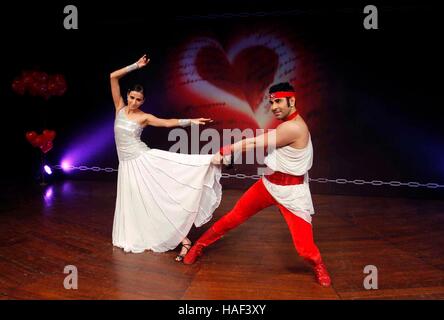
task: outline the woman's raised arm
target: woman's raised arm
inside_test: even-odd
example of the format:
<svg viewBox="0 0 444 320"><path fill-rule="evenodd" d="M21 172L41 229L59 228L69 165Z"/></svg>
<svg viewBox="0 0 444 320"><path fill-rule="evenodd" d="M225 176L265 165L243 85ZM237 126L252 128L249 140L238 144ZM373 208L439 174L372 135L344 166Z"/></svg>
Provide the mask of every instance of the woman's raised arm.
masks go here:
<svg viewBox="0 0 444 320"><path fill-rule="evenodd" d="M124 106L124 101L121 95L119 81L120 77L121 78L128 73L132 71L143 67L147 65L150 60L145 53L137 62L136 62L128 66L122 68L115 71L110 74L110 78L112 97L117 112Z"/></svg>

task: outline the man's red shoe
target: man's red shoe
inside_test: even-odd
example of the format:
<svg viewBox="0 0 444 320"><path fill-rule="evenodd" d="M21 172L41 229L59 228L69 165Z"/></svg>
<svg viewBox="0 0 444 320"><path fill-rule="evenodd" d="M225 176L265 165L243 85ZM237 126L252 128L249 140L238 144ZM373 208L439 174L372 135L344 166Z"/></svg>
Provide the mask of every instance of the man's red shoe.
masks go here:
<svg viewBox="0 0 444 320"><path fill-rule="evenodd" d="M324 263L322 262L317 264L313 267L316 279L319 284L324 287L329 287L331 284L331 279L328 272L326 267Z"/></svg>
<svg viewBox="0 0 444 320"><path fill-rule="evenodd" d="M184 258L183 261L184 264L193 264L197 259L197 258L203 254L203 249L216 241L222 237L222 234L219 234L213 230L212 226L211 228L206 231L195 243Z"/></svg>
<svg viewBox="0 0 444 320"><path fill-rule="evenodd" d="M189 264L193 264L197 259L197 258L203 254L203 248L204 246L198 243L195 244L195 245L191 247L191 248L184 258L183 261L183 263L189 265Z"/></svg>

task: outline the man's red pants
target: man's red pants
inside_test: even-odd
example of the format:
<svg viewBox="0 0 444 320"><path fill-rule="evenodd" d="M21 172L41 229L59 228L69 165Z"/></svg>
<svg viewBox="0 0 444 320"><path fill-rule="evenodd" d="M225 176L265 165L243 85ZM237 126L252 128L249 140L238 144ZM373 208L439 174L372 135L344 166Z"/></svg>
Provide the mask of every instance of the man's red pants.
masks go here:
<svg viewBox="0 0 444 320"><path fill-rule="evenodd" d="M220 236L239 225L263 209L276 204L286 221L291 233L294 245L299 255L313 264L317 264L321 262L321 256L319 250L314 242L312 228L311 224L302 219L291 212L286 208L275 200L265 187L261 178L246 191L238 201L233 209L217 221L211 228Z"/></svg>

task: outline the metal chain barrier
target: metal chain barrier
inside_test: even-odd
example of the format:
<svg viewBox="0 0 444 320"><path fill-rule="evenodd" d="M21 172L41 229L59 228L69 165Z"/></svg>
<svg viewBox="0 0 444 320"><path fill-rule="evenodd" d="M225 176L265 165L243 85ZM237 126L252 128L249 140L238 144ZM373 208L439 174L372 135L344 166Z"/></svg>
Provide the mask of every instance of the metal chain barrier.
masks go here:
<svg viewBox="0 0 444 320"><path fill-rule="evenodd" d="M418 182L404 182L394 181L386 182L378 180L366 181L358 179L353 180L341 179L314 178L310 178L310 182L312 181L320 183L336 183L341 184L368 185L379 186L386 185L390 186L395 187L405 186L414 188L423 187L434 189L439 188L443 188L444 186L436 183L427 183L423 184Z"/></svg>
<svg viewBox="0 0 444 320"><path fill-rule="evenodd" d="M361 179L349 180L341 178L339 179L317 178L309 178L309 182L326 183L348 184L361 185L383 186L384 185L394 187L399 187L404 186L408 187L415 188L423 187L431 189L444 188L444 185L436 183L403 182L396 181L392 181L386 182L378 180L366 181ZM119 170L112 168L101 168L96 166L92 167L82 166L64 166L64 168L60 165L56 165L51 168L62 170L68 170L93 171L98 172L102 171L110 173L112 172L116 172ZM257 180L261 178L261 175L232 174L222 173L222 178L234 178L243 180L244 179L252 179Z"/></svg>
<svg viewBox="0 0 444 320"><path fill-rule="evenodd" d="M279 17L286 16L291 16L310 15L339 13L352 14L363 11L361 8L353 7L344 8L346 7L334 9L330 8L325 10L315 9L298 10L274 11L243 12L236 13L236 12L227 13L211 14L201 15L179 16L176 17L177 20L206 19L225 19L236 18L259 17L270 17L275 16ZM378 6L378 10L387 12L392 11L409 11L416 10L420 8L418 5L405 5L396 7L390 6Z"/></svg>
<svg viewBox="0 0 444 320"><path fill-rule="evenodd" d="M56 165L51 168L55 169L71 171L70 170L90 171L101 172L99 171L112 172L116 172L119 170L112 168L101 168L96 166L92 167L82 166L73 166L71 165L67 166L63 166L63 169L61 165Z"/></svg>

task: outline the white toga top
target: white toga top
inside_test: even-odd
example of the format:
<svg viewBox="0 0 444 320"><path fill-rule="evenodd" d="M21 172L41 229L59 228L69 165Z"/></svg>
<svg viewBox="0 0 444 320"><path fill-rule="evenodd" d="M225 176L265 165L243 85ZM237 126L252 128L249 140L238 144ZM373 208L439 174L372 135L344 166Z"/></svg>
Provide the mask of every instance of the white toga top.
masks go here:
<svg viewBox="0 0 444 320"><path fill-rule="evenodd" d="M262 178L265 187L276 200L294 214L311 224L311 217L314 213L314 210L309 185L308 171L311 167L313 162L313 148L310 136L306 147L302 149L298 149L288 146L275 149L267 155L264 161L268 168L272 170L299 176L304 175L304 184L282 186L271 183L266 178Z"/></svg>

